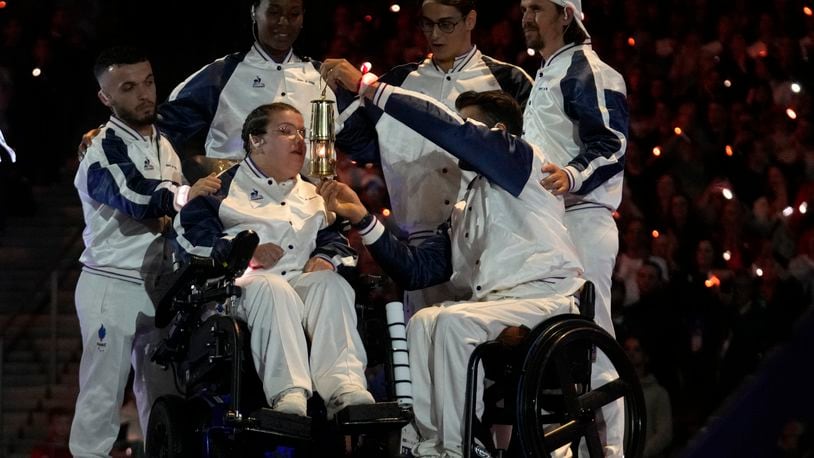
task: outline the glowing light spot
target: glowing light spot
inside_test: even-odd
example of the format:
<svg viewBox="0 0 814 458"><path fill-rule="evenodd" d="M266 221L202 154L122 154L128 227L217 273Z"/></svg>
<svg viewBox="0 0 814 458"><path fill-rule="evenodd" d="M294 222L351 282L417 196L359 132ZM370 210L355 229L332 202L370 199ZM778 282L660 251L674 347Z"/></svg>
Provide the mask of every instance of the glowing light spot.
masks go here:
<svg viewBox="0 0 814 458"><path fill-rule="evenodd" d="M755 269L755 275L759 277L762 277L764 273L762 269L758 267L758 268Z"/></svg>
<svg viewBox="0 0 814 458"><path fill-rule="evenodd" d="M370 72L372 68L372 63L370 62L365 62L360 66L360 70L363 74L366 73Z"/></svg>
<svg viewBox="0 0 814 458"><path fill-rule="evenodd" d="M723 254L723 258L726 262L727 261L731 260L731 252L727 250Z"/></svg>
<svg viewBox="0 0 814 458"><path fill-rule="evenodd" d="M794 213L794 209L790 206L785 208L782 211L783 216L788 217L789 217Z"/></svg>
<svg viewBox="0 0 814 458"><path fill-rule="evenodd" d="M385 209L382 210L382 215L385 217L389 217L391 215L391 211L390 210L385 208Z"/></svg>
<svg viewBox="0 0 814 458"><path fill-rule="evenodd" d="M655 157L659 157L661 155L662 151L660 147L658 146L657 146L653 148L652 153Z"/></svg>
<svg viewBox="0 0 814 458"><path fill-rule="evenodd" d="M370 14L366 15L365 14L364 18L363 18L365 22L372 22L373 18L372 15L368 15Z"/></svg>
<svg viewBox="0 0 814 458"><path fill-rule="evenodd" d="M763 58L767 57L768 53L769 52L765 49L760 49L758 52L758 56L762 58Z"/></svg>
<svg viewBox="0 0 814 458"><path fill-rule="evenodd" d="M802 88L800 84L795 82L796 83L792 83L790 86L791 91L796 94L800 93Z"/></svg>
<svg viewBox="0 0 814 458"><path fill-rule="evenodd" d="M527 50L527 54L530 56L535 56L536 52L533 48L528 48Z"/></svg>
<svg viewBox="0 0 814 458"><path fill-rule="evenodd" d="M811 16L814 14L814 10L813 12L811 7L806 6L804 7L803 8L803 13L807 16Z"/></svg>
<svg viewBox="0 0 814 458"><path fill-rule="evenodd" d="M618 211L614 211L612 214L612 217L615 219L619 219L620 217L620 215Z"/></svg>
<svg viewBox="0 0 814 458"><path fill-rule="evenodd" d="M629 37L627 41L627 44L632 47L633 47L636 45L636 41L635 38L631 37Z"/></svg>
<svg viewBox="0 0 814 458"><path fill-rule="evenodd" d="M725 199L728 200L732 200L734 196L733 192L731 190L727 188L723 188L722 190L722 194Z"/></svg>
<svg viewBox="0 0 814 458"><path fill-rule="evenodd" d="M365 166L366 169L372 169L374 166L374 164L372 163L366 163Z"/></svg>
<svg viewBox="0 0 814 458"><path fill-rule="evenodd" d="M797 119L797 113L791 108L787 108L786 110L786 114L790 119L795 120Z"/></svg>
<svg viewBox="0 0 814 458"><path fill-rule="evenodd" d="M725 152L726 156L731 157L733 156L734 152L734 151L731 145L726 145L725 150Z"/></svg>
<svg viewBox="0 0 814 458"><path fill-rule="evenodd" d="M705 286L708 288L716 287L720 286L720 280L717 276L713 275L711 275L705 282Z"/></svg>
<svg viewBox="0 0 814 458"><path fill-rule="evenodd" d="M798 209L801 214L806 214L807 212L807 202L804 202L799 205Z"/></svg>
<svg viewBox="0 0 814 458"><path fill-rule="evenodd" d="M37 77L41 76L42 72L40 68L37 67L32 70L32 76Z"/></svg>
<svg viewBox="0 0 814 458"><path fill-rule="evenodd" d="M7 5L8 4L4 1L0 1L0 9L5 8Z"/></svg>
<svg viewBox="0 0 814 458"><path fill-rule="evenodd" d="M651 233L652 237L655 238L659 238L660 236L660 234L658 230L653 230Z"/></svg>
<svg viewBox="0 0 814 458"><path fill-rule="evenodd" d="M730 88L732 86L732 82L731 81L727 79L728 80L724 80L723 84L726 88Z"/></svg>
<svg viewBox="0 0 814 458"><path fill-rule="evenodd" d="M674 131L675 135L679 136L682 135L683 131L684 130L680 129L682 128L677 126L677 127L674 128Z"/></svg>
<svg viewBox="0 0 814 458"><path fill-rule="evenodd" d="M356 165L357 163L357 161L353 160L351 160L351 164Z"/></svg>
<svg viewBox="0 0 814 458"><path fill-rule="evenodd" d="M400 12L401 8L400 9L400 5L396 4L392 4L394 5L391 5L390 10L391 12L396 13Z"/></svg>

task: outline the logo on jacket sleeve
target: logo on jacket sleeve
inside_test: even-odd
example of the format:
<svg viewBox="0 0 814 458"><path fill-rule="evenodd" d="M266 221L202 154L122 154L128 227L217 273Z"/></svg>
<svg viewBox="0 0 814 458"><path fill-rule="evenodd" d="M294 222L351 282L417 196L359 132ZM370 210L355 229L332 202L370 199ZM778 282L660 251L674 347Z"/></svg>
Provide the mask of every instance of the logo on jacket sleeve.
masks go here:
<svg viewBox="0 0 814 458"><path fill-rule="evenodd" d="M250 200L255 201L261 200L264 198L263 197L257 189L252 189L252 191L250 194Z"/></svg>
<svg viewBox="0 0 814 458"><path fill-rule="evenodd" d="M149 170L147 171L154 170L154 167L151 162L149 158L146 158L144 162L144 170Z"/></svg>
<svg viewBox="0 0 814 458"><path fill-rule="evenodd" d="M266 86L265 85L262 81L261 77L258 75L253 81L253 87L256 88L263 88Z"/></svg>

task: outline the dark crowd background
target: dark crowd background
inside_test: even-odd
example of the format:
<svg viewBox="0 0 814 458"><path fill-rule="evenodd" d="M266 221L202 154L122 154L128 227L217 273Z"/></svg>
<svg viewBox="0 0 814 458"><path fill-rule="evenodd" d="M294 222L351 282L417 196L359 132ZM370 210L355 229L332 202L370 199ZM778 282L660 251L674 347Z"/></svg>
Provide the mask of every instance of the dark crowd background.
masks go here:
<svg viewBox="0 0 814 458"><path fill-rule="evenodd" d="M619 338L630 352L637 352L646 389L667 390L673 440L652 450L651 457L679 450L729 396L789 335L814 298L814 184L814 131L812 125L814 22L809 5L796 1L682 1L584 0L587 26L600 57L625 75L631 119L623 202L616 215L621 237L614 289L614 317ZM228 53L247 50L252 42L248 1L8 0L0 11L0 128L19 155L16 164L0 153L0 231L5 216L35 213L30 189L73 174L80 134L105 121L108 113L98 101L91 67L97 52L112 44L135 44L149 51L162 101L179 82L204 65ZM401 3L397 14L386 1L306 1L306 25L295 48L312 58L345 57L354 63L372 62L376 73L424 56L424 38L415 25L416 3ZM522 66L533 76L541 58L528 54L521 35L519 1L481 1L474 40L485 54ZM384 183L374 167L356 167L345 161L341 176L361 191L367 203L387 215ZM790 418L778 443L779 456L799 456L812 437L810 423Z"/></svg>

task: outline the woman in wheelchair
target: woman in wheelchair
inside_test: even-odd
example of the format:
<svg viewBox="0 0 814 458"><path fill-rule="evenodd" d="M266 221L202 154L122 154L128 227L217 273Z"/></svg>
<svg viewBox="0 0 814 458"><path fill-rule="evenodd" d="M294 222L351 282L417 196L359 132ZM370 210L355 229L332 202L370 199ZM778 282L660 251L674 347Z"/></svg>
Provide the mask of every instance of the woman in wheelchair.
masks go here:
<svg viewBox="0 0 814 458"><path fill-rule="evenodd" d="M220 174L222 186L219 192L192 200L174 220L176 241L182 255L210 256L220 263L229 251L232 237L248 228L259 235L259 242L246 272L236 283L244 290L235 312L249 325L252 358L262 381L266 398L272 409L280 412L306 416L306 402L314 388L325 400L329 418L347 405L370 404L375 401L367 390L365 376L366 356L356 325L353 290L340 274L355 265L356 255L342 235L332 225L333 221L315 187L300 177L306 151L303 116L293 107L282 102L259 106L249 114L243 126L242 137L246 154L245 160Z"/></svg>

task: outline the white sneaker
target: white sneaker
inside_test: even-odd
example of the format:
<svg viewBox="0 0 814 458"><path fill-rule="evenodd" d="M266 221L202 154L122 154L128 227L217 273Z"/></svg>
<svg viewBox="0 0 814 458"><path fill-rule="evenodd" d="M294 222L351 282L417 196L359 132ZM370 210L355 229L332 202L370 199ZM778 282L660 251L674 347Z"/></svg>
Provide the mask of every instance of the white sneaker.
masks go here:
<svg viewBox="0 0 814 458"><path fill-rule="evenodd" d="M305 391L300 388L291 388L279 394L272 406L272 410L278 412L298 415L301 416L307 416L307 399Z"/></svg>
<svg viewBox="0 0 814 458"><path fill-rule="evenodd" d="M348 391L344 391L339 394L333 396L326 406L327 414L327 418L330 419L334 418L335 414L350 405L355 405L374 404L375 401L371 394L366 390L360 387L355 387Z"/></svg>

